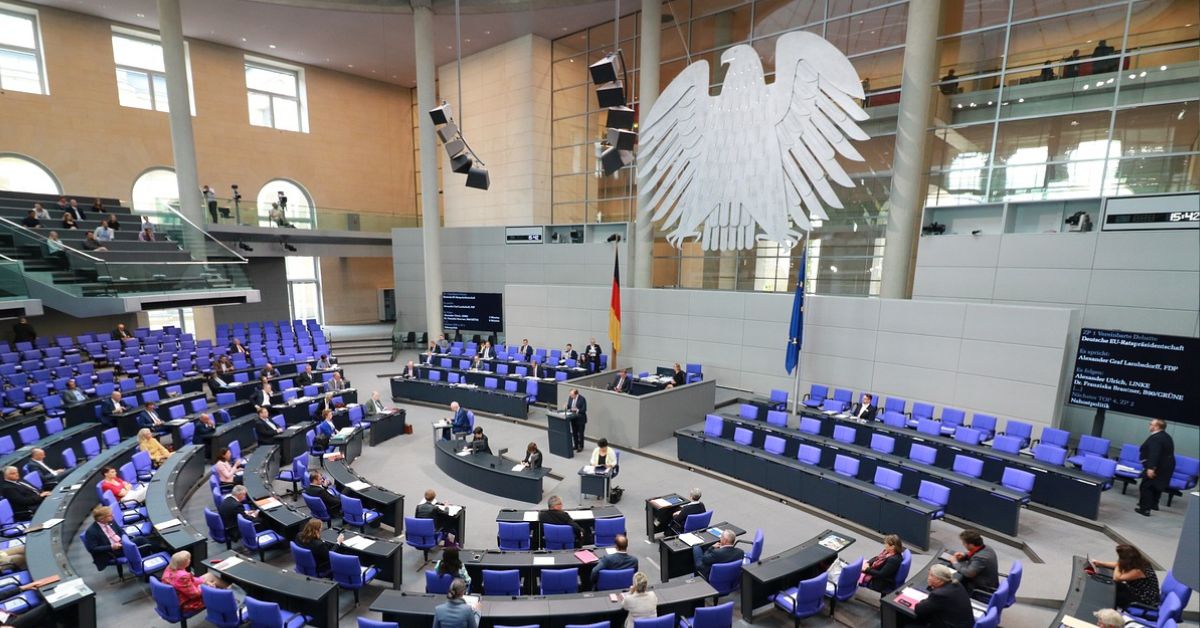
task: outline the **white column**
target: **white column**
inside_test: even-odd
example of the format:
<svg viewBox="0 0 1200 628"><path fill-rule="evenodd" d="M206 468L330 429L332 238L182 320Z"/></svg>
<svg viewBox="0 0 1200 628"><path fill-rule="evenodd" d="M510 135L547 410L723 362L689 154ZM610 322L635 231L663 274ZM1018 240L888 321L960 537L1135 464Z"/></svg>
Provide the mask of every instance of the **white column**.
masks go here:
<svg viewBox="0 0 1200 628"><path fill-rule="evenodd" d="M639 63L639 118L644 119L655 103L659 90L661 15L661 0L642 0L640 31L641 52ZM650 200L651 194L642 192L640 184L638 188L637 207L634 223L633 288L652 288L653 254L653 227L648 215L643 213Z"/></svg>
<svg viewBox="0 0 1200 628"><path fill-rule="evenodd" d="M925 196L925 174L927 130L929 124L933 84L936 79L936 50L941 0L924 0L909 3L896 139L895 144L885 249L882 261L882 276L880 294L881 298L911 298L910 275Z"/></svg>
<svg viewBox="0 0 1200 628"><path fill-rule="evenodd" d="M185 57L184 41L179 0L158 0L159 27L165 67L173 157L179 190L180 213L200 228L204 228L204 209L201 202ZM197 259L204 259L203 241L186 243Z"/></svg>
<svg viewBox="0 0 1200 628"><path fill-rule="evenodd" d="M440 239L441 219L439 210L438 153L441 149L436 140L434 125L427 112L437 106L433 39L434 33L433 14L430 0L412 0L417 86L422 195L422 232L423 240L426 325L431 341L443 332L441 299L442 289L442 277Z"/></svg>

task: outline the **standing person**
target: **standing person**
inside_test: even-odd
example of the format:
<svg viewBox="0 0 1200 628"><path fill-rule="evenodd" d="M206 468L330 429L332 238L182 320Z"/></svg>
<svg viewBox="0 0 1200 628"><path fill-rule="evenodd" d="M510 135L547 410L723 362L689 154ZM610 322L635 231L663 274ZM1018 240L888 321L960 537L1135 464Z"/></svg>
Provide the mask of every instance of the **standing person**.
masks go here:
<svg viewBox="0 0 1200 628"><path fill-rule="evenodd" d="M600 368L600 357L602 354L602 349L593 336L585 347L584 352L584 359L591 372L599 372Z"/></svg>
<svg viewBox="0 0 1200 628"><path fill-rule="evenodd" d="M941 78L939 89L942 94L951 95L959 93L959 78L956 74L955 69L951 68L946 75Z"/></svg>
<svg viewBox="0 0 1200 628"><path fill-rule="evenodd" d="M1113 569L1113 580L1116 586L1115 604L1117 608L1125 608L1134 604L1151 608L1157 608L1161 601L1161 595L1158 578L1152 564L1136 547L1126 544L1120 544L1116 546L1117 561L1091 561L1093 566L1105 567Z"/></svg>
<svg viewBox="0 0 1200 628"><path fill-rule="evenodd" d="M632 584L627 594L622 597L622 607L628 614L623 628L633 628L637 619L651 619L657 617L658 598L655 592L648 589L648 578L643 572L636 572Z"/></svg>
<svg viewBox="0 0 1200 628"><path fill-rule="evenodd" d="M1150 510L1159 510L1158 503L1162 493L1169 488L1169 483L1175 468L1174 444L1171 436L1165 432L1166 423L1163 419L1151 419L1149 426L1150 436L1144 441L1139 450L1139 457L1143 466L1142 478L1139 487L1139 501L1135 511L1142 516L1150 516Z"/></svg>
<svg viewBox="0 0 1200 628"><path fill-rule="evenodd" d="M218 204L214 190L207 185L203 185L202 192L212 223L218 223Z"/></svg>
<svg viewBox="0 0 1200 628"><path fill-rule="evenodd" d="M1061 60L1065 64L1063 68L1063 78L1075 78L1079 76L1079 67L1078 63L1080 59L1080 53L1079 49L1074 49L1070 55Z"/></svg>
<svg viewBox="0 0 1200 628"><path fill-rule="evenodd" d="M37 334L35 329L28 321L26 317L19 317L18 322L13 325L13 332L14 342L34 342L37 338Z"/></svg>
<svg viewBox="0 0 1200 628"><path fill-rule="evenodd" d="M565 409L571 424L574 448L575 452L582 452L584 448L584 435L588 418L587 417L587 406L586 399L579 393L578 389L572 389L569 394L569 398Z"/></svg>
<svg viewBox="0 0 1200 628"><path fill-rule="evenodd" d="M972 628L975 624L969 595L962 585L954 581L953 570L944 565L936 564L929 569L927 580L929 596L917 604L913 609L917 619L930 628Z"/></svg>

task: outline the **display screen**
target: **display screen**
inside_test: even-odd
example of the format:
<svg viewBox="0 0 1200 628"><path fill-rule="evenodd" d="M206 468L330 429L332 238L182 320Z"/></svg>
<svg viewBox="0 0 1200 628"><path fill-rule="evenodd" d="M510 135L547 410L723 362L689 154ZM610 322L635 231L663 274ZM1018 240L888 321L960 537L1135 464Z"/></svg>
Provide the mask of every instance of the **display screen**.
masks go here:
<svg viewBox="0 0 1200 628"><path fill-rule="evenodd" d="M503 295L499 293L443 292L442 296L443 318L443 327L446 329L497 332L503 332Z"/></svg>
<svg viewBox="0 0 1200 628"><path fill-rule="evenodd" d="M1197 338L1084 328L1081 333L1069 398L1071 405L1084 406L1196 425L1200 423L1200 388L1197 384L1200 343Z"/></svg>

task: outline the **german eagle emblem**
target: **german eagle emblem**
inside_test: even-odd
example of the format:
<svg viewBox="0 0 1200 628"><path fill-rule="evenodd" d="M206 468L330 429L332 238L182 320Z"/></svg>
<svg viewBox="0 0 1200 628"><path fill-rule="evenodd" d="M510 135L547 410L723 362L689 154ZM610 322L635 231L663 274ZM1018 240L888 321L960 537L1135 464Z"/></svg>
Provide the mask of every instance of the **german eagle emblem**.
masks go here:
<svg viewBox="0 0 1200 628"><path fill-rule="evenodd" d="M679 248L684 238L698 239L705 250L751 249L759 239L795 244L815 219L828 220L823 206L842 207L831 181L845 187L855 186L835 156L864 161L850 141L869 138L856 123L869 117L855 100L865 97L856 70L844 54L820 36L804 32L790 32L777 39L775 82L766 84L758 52L749 45L736 45L720 55L721 64L729 66L719 95L709 96L709 64L701 59L685 68L657 99L640 128L639 193L649 197L644 218L660 223L673 247Z"/></svg>

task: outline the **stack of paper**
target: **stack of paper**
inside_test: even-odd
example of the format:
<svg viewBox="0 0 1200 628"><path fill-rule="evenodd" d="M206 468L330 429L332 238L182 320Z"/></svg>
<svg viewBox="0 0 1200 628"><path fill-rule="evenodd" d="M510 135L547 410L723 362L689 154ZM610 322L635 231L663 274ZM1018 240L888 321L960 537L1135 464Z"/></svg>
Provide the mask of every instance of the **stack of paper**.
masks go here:
<svg viewBox="0 0 1200 628"><path fill-rule="evenodd" d="M568 511L569 516L574 520L594 520L594 514L592 510L574 510L572 511Z"/></svg>
<svg viewBox="0 0 1200 628"><path fill-rule="evenodd" d="M361 480L357 480L351 483L347 483L345 486L351 489L357 491L363 490L371 487L371 484Z"/></svg>
<svg viewBox="0 0 1200 628"><path fill-rule="evenodd" d="M455 453L458 456L462 456L464 457L469 455L473 452L469 449L463 449Z"/></svg>
<svg viewBox="0 0 1200 628"><path fill-rule="evenodd" d="M1127 465L1121 464L1116 464L1116 471L1122 472L1130 474L1135 474L1140 473L1141 470Z"/></svg>
<svg viewBox="0 0 1200 628"><path fill-rule="evenodd" d="M678 538L689 546L693 546L704 543L704 540L700 537L692 533L686 533L679 536Z"/></svg>
<svg viewBox="0 0 1200 628"><path fill-rule="evenodd" d="M462 509L462 506L456 505L446 505L445 507L447 515L451 517L456 517Z"/></svg>
<svg viewBox="0 0 1200 628"><path fill-rule="evenodd" d="M537 522L539 519L539 511L525 511L523 515L523 520L526 522Z"/></svg>
<svg viewBox="0 0 1200 628"><path fill-rule="evenodd" d="M270 510L282 506L282 503L277 499L273 497L269 497L255 502L258 507L264 510Z"/></svg>
<svg viewBox="0 0 1200 628"><path fill-rule="evenodd" d="M355 549L362 550L374 543L374 540L364 536L356 536L344 540L343 545Z"/></svg>
<svg viewBox="0 0 1200 628"><path fill-rule="evenodd" d="M524 463L518 463L513 466L511 470L514 472L519 472L523 471L525 467Z"/></svg>
<svg viewBox="0 0 1200 628"><path fill-rule="evenodd" d="M533 556L533 564L536 566L540 566L555 565L555 558L552 556Z"/></svg>
<svg viewBox="0 0 1200 628"><path fill-rule="evenodd" d="M586 465L583 469L584 473L590 475L596 474L595 473L596 467L591 465Z"/></svg>
<svg viewBox="0 0 1200 628"><path fill-rule="evenodd" d="M928 592L920 591L911 587L906 587L896 596L896 601L909 608L914 608L921 601L928 597Z"/></svg>
<svg viewBox="0 0 1200 628"><path fill-rule="evenodd" d="M178 518L174 518L169 520L154 524L154 529L160 532L164 530L169 529L173 527L181 525L182 522Z"/></svg>

